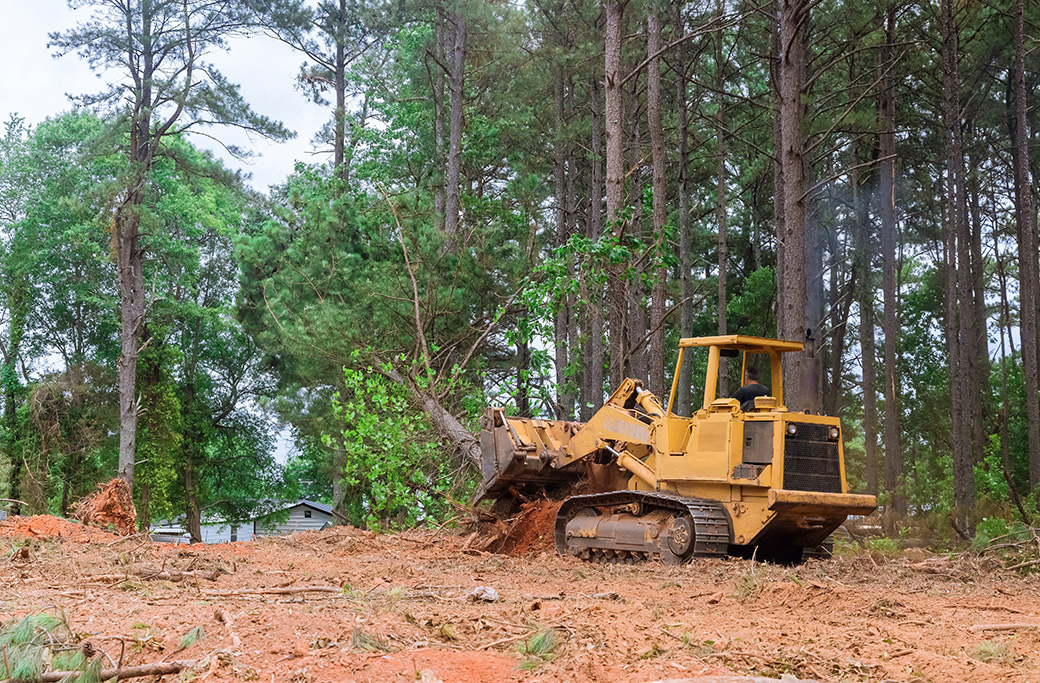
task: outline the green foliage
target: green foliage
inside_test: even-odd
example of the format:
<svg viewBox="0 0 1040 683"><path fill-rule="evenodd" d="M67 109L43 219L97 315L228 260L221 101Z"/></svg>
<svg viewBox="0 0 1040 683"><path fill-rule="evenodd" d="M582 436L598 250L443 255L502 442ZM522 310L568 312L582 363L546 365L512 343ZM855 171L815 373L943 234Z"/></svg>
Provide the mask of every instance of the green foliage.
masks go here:
<svg viewBox="0 0 1040 683"><path fill-rule="evenodd" d="M333 412L341 426L337 431L322 438L326 446L335 450L345 492L345 515L357 526L402 528L443 518L450 510L449 501L466 493L458 487L451 459L444 455L445 446L433 431L425 415L414 408L405 389L387 378L388 367L378 369L366 366L356 370L348 367L343 370L345 388L333 396Z"/></svg>
<svg viewBox="0 0 1040 683"><path fill-rule="evenodd" d="M972 658L982 662L1001 662L1009 660L1013 658L1014 654L1013 650L1009 642L1005 640L993 641L988 640L980 643L972 648L970 655Z"/></svg>
<svg viewBox="0 0 1040 683"><path fill-rule="evenodd" d="M22 681L40 681L45 671L52 670L81 672L77 680L87 683L97 683L101 660L88 660L76 644L78 640L71 630L64 614L60 610L53 613L41 612L0 624L0 646L3 650L3 663L6 679Z"/></svg>
<svg viewBox="0 0 1040 683"><path fill-rule="evenodd" d="M555 651L559 644L559 638L554 628L548 627L540 630L532 636L517 645L517 650L525 659L518 665L518 669L533 670L555 658Z"/></svg>
<svg viewBox="0 0 1040 683"><path fill-rule="evenodd" d="M205 628L201 625L196 625L184 634L180 640L178 645L179 649L185 649L190 647L198 642L202 641L205 637Z"/></svg>

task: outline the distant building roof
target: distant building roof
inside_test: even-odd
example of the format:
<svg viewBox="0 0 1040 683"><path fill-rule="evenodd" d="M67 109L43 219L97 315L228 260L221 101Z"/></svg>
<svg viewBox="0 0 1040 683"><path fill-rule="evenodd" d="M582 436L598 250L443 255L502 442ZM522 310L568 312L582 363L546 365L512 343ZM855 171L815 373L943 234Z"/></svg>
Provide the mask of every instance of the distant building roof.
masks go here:
<svg viewBox="0 0 1040 683"><path fill-rule="evenodd" d="M311 501L301 499L296 502L296 505L303 504L330 515L333 515L333 506Z"/></svg>

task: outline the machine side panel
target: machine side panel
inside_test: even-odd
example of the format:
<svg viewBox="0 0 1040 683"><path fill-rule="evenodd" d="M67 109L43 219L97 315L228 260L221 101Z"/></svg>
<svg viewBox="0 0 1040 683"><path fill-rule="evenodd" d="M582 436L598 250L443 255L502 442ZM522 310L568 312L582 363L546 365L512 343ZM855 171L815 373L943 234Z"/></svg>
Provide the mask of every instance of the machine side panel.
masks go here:
<svg viewBox="0 0 1040 683"><path fill-rule="evenodd" d="M755 421L745 420L743 426L743 437L742 464L767 465L772 464L773 456L774 436L776 421Z"/></svg>

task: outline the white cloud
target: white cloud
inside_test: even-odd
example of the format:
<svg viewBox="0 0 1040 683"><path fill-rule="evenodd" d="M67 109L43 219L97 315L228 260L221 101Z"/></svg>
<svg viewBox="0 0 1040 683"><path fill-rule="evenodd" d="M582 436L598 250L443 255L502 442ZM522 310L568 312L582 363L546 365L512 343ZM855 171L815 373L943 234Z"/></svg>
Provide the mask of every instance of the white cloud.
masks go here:
<svg viewBox="0 0 1040 683"><path fill-rule="evenodd" d="M234 39L229 52L208 56L231 82L239 84L244 97L256 111L282 122L298 136L286 143L275 143L237 131L206 131L223 141L243 147L258 155L244 163L232 158L214 141L197 135L193 141L200 146L213 150L230 168L240 168L253 176L252 185L260 191L282 181L298 160L310 163L327 160L327 156L315 155L310 140L328 117L328 110L310 102L303 93L293 88L302 57L283 44L264 36ZM0 25L0 121L5 121L15 112L32 124L71 108L67 94L86 94L102 90L103 83L77 54L55 59L47 45L49 32L67 29L89 16L89 9L71 11L64 0L3 0L4 17Z"/></svg>

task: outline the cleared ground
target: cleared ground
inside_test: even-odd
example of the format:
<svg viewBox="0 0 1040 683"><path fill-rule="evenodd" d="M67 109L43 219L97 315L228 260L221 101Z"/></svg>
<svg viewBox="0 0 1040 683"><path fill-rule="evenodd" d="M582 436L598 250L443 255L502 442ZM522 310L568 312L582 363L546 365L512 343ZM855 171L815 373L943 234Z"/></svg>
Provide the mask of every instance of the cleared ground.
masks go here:
<svg viewBox="0 0 1040 683"><path fill-rule="evenodd" d="M169 660L196 660L198 681L434 681L472 683L487 681L651 681L710 675L794 676L823 681L1040 681L1040 630L1040 579L1009 573L990 560L933 557L921 551L896 558L862 552L788 568L735 560L703 560L679 568L659 565L594 565L550 553L546 542L524 544L525 557L482 552L468 531L379 535L350 528L217 546L165 546L137 537L121 538L48 517L0 522L0 621L44 610L62 610L74 632L125 666ZM205 635L180 651L181 637L198 625Z"/></svg>

